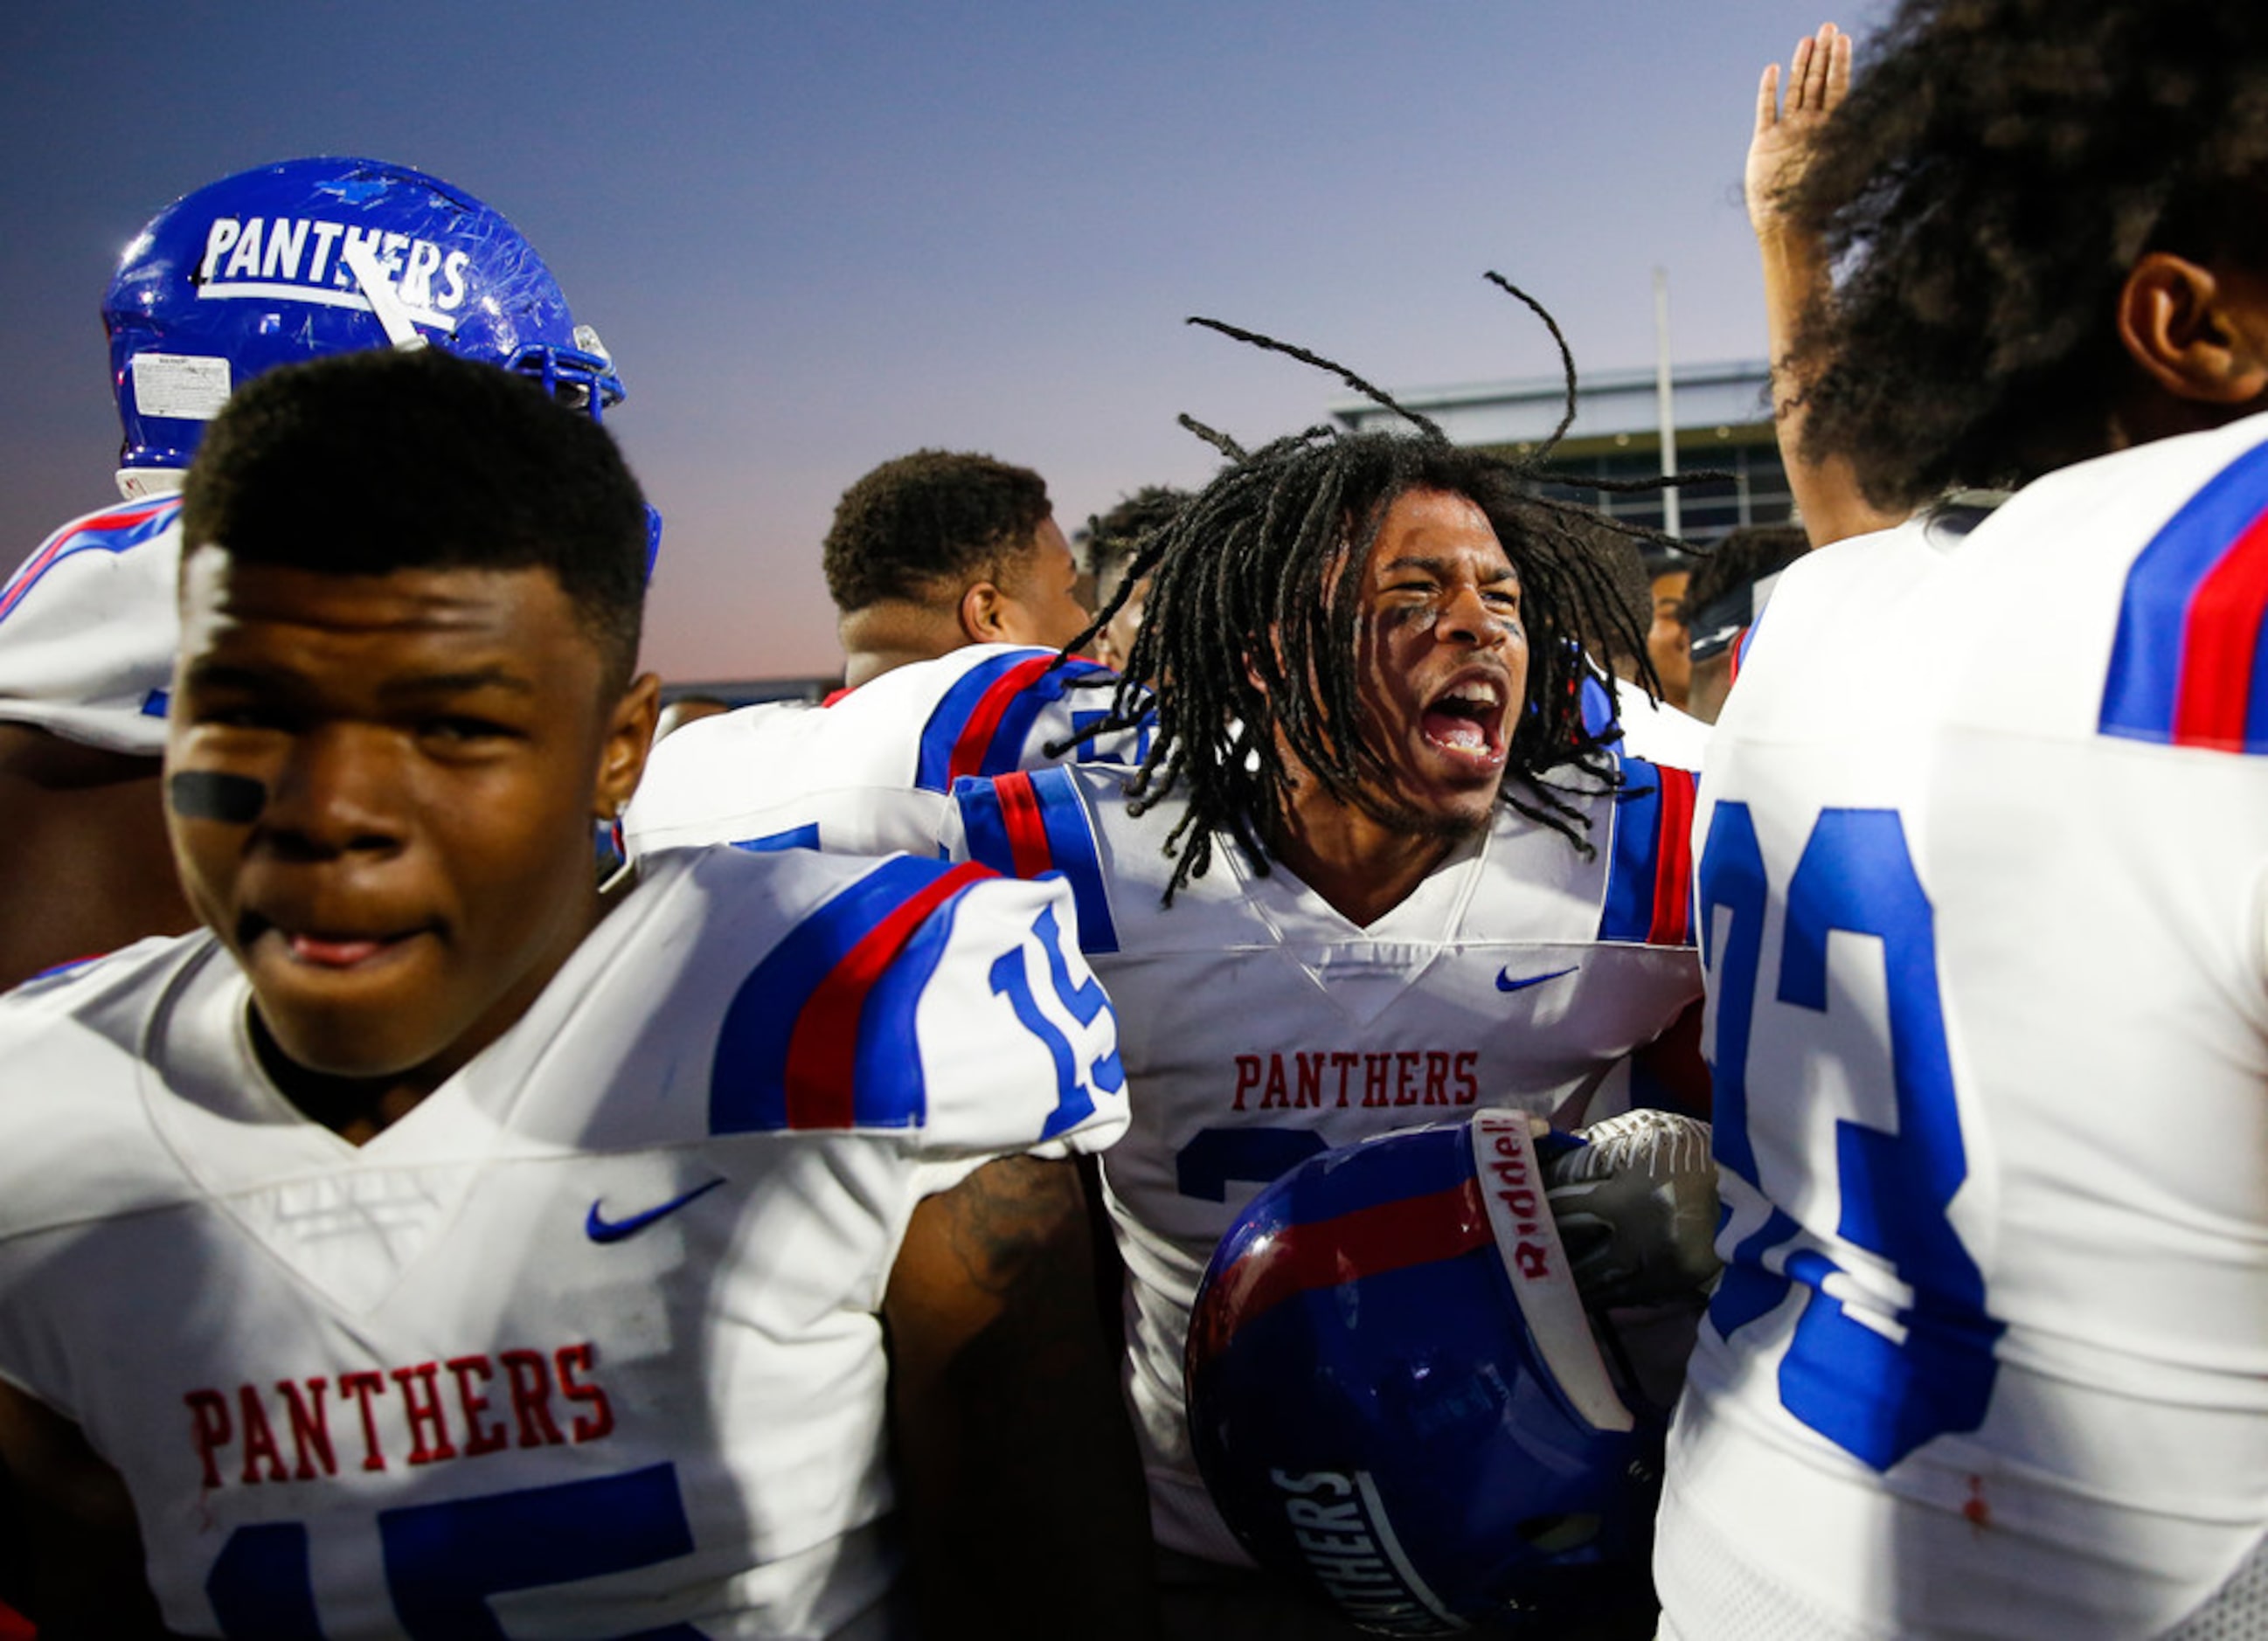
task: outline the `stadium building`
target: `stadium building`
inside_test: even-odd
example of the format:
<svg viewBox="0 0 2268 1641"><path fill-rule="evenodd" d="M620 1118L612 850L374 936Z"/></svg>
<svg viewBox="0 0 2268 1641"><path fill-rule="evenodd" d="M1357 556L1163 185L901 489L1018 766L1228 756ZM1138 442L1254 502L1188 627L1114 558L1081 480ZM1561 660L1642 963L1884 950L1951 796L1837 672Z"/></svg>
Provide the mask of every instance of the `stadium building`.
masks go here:
<svg viewBox="0 0 2268 1641"><path fill-rule="evenodd" d="M1708 469L1730 476L1680 487L1677 534L1697 542L1712 541L1736 526L1787 524L1793 506L1769 411L1767 364L1761 360L1677 368L1671 378L1675 464L1683 473ZM1653 368L1591 372L1580 380L1574 421L1549 460L1555 470L1611 479L1644 479L1663 471L1657 379ZM1552 377L1395 393L1401 404L1432 419L1456 444L1493 447L1508 455L1527 455L1551 432L1565 408L1565 381ZM1658 490L1615 495L1553 485L1546 492L1590 503L1611 516L1662 528L1665 500ZM1403 423L1393 413L1366 399L1333 404L1329 414L1351 430L1387 430Z"/></svg>

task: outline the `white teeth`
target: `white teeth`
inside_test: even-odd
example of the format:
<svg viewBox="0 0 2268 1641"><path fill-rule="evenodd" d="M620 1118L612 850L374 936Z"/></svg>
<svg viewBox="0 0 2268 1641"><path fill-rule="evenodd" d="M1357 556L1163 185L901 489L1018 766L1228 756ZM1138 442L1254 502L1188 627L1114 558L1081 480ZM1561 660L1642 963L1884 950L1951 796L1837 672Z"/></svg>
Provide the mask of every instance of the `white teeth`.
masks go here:
<svg viewBox="0 0 2268 1641"><path fill-rule="evenodd" d="M1502 695L1497 686L1484 681L1475 681L1457 686L1449 692L1449 698L1475 703L1486 706L1493 707L1501 704Z"/></svg>

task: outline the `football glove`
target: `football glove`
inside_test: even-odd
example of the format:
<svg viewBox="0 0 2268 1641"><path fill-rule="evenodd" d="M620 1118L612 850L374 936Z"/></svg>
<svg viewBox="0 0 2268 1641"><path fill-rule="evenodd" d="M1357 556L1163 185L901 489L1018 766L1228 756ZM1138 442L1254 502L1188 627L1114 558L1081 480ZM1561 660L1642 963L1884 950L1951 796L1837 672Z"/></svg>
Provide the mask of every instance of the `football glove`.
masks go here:
<svg viewBox="0 0 2268 1641"><path fill-rule="evenodd" d="M1638 1109L1594 1124L1543 1152L1547 1196L1585 1304L1594 1307L1652 1305L1698 1295L1721 1269L1712 1245L1719 1216L1709 1123L1658 1110Z"/></svg>

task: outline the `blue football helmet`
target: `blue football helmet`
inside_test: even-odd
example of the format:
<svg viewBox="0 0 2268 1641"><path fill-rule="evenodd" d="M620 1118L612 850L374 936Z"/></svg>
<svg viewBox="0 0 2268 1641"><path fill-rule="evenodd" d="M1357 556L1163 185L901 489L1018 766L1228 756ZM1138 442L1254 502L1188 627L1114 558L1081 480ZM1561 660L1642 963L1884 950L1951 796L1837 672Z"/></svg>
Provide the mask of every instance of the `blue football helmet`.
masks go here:
<svg viewBox="0 0 2268 1641"><path fill-rule="evenodd" d="M1616 1350L1602 1350L1548 1203L1540 1152L1575 1142L1534 1135L1521 1113L1484 1110L1468 1122L1389 1134L1313 1158L1260 1192L1219 1247L1198 1291L1186 1357L1186 1381L1196 1457L1216 1504L1255 1560L1318 1592L1357 1625L1389 1636L1442 1635L1486 1623L1513 1633L1651 1607L1649 1559L1668 1412L1644 1398Z"/></svg>
<svg viewBox="0 0 2268 1641"><path fill-rule="evenodd" d="M532 375L561 399L598 415L624 396L623 386L595 332L575 324L561 289L536 253L502 215L452 185L405 166L357 158L313 158L276 164L231 176L183 196L154 217L128 248L102 304L123 440L120 489L132 497L188 463L207 423L234 388L274 366L343 351L429 344Z"/></svg>

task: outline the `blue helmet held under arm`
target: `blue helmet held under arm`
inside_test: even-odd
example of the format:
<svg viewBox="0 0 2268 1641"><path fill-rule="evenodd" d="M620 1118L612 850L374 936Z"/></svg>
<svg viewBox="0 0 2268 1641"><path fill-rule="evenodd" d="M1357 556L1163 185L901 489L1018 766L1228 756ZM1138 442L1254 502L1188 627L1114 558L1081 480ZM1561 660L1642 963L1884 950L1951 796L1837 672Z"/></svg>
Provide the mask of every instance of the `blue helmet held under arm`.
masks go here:
<svg viewBox="0 0 2268 1641"><path fill-rule="evenodd" d="M1519 1633L1650 1604L1648 1560L1667 1420L1600 1347L1547 1199L1539 1144L1521 1113L1482 1111L1469 1122L1393 1133L1313 1158L1260 1192L1218 1249L1199 1291L1186 1354L1187 1386L1196 1457L1217 1505L1256 1561L1307 1586L1359 1626L1384 1635L1442 1636L1484 1624Z"/></svg>
<svg viewBox="0 0 2268 1641"><path fill-rule="evenodd" d="M136 476L186 468L207 423L234 387L273 367L342 351L432 345L531 375L562 400L599 414L625 390L596 334L575 323L558 284L534 250L504 216L459 188L409 167L358 158L313 158L275 164L232 175L188 194L154 217L128 248L103 299L114 390L123 430L122 490L142 493Z"/></svg>

